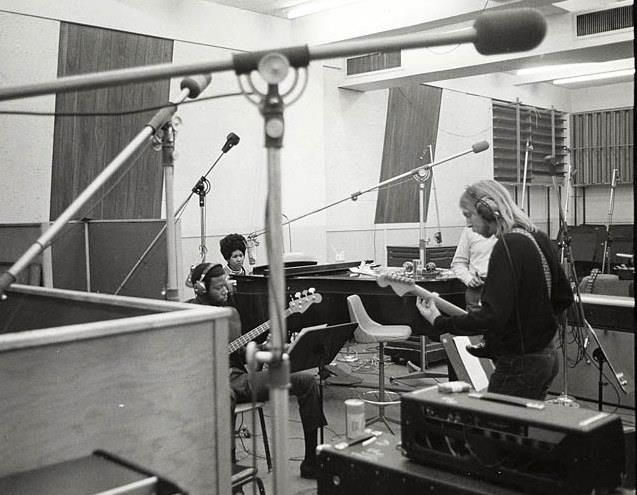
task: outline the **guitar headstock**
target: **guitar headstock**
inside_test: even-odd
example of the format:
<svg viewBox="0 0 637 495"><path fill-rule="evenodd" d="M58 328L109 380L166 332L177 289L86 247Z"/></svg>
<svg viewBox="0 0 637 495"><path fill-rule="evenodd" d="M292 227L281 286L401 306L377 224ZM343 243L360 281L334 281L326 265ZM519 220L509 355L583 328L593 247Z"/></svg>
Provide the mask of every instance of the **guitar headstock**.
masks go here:
<svg viewBox="0 0 637 495"><path fill-rule="evenodd" d="M395 293L401 297L406 294L412 292L415 285L414 279L398 273L386 273L380 275L377 280L378 285L382 287L391 286Z"/></svg>
<svg viewBox="0 0 637 495"><path fill-rule="evenodd" d="M353 274L370 276L376 278L379 274L375 271L374 271L370 264L368 264L363 261L359 265L358 267L350 267L349 270Z"/></svg>
<svg viewBox="0 0 637 495"><path fill-rule="evenodd" d="M245 236L246 242L248 248L253 248L259 245L259 243L256 231Z"/></svg>
<svg viewBox="0 0 637 495"><path fill-rule="evenodd" d="M294 297L289 304L289 311L292 313L302 313L306 311L309 306L316 303L320 303L322 300L322 296L320 293L316 293L314 288L310 288L302 292L297 292Z"/></svg>

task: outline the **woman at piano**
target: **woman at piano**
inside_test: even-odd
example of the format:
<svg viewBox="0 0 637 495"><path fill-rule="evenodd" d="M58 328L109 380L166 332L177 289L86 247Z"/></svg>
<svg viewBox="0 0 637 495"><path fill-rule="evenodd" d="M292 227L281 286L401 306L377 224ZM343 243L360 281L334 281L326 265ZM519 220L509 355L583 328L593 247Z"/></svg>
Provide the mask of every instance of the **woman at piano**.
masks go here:
<svg viewBox="0 0 637 495"><path fill-rule="evenodd" d="M527 216L514 202L508 191L494 180L483 180L467 187L460 198L460 208L468 226L475 232L487 238L494 234L497 239L488 264L486 281L483 289L481 307L464 315L442 316L432 298L418 298L416 304L420 313L432 326L427 332L431 337L447 333L458 335L484 335L484 348L477 350L484 357L491 357L496 365L489 382L488 392L544 400L552 381L558 372L558 357L554 341L558 325L558 316L574 302L570 284L546 235L535 227Z"/></svg>

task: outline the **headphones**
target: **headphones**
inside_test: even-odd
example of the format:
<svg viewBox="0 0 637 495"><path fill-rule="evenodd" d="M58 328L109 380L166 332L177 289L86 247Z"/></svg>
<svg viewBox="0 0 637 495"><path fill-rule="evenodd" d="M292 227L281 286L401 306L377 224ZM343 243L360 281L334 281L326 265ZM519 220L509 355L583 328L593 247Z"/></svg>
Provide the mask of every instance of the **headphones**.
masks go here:
<svg viewBox="0 0 637 495"><path fill-rule="evenodd" d="M192 286L196 295L200 295L199 296L207 294L207 288L204 280L208 272L215 266L218 264L208 263L204 270L202 272L198 280L194 281Z"/></svg>
<svg viewBox="0 0 637 495"><path fill-rule="evenodd" d="M498 205L491 197L487 196L483 196L480 198L478 198L475 204L475 208L478 214L484 219L488 221L497 221L501 216Z"/></svg>

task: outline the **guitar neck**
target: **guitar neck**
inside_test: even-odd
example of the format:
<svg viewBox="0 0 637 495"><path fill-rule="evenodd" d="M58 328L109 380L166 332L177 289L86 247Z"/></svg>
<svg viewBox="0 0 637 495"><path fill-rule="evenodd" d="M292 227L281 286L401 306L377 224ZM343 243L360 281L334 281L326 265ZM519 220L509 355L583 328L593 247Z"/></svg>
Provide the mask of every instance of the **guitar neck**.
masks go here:
<svg viewBox="0 0 637 495"><path fill-rule="evenodd" d="M433 295L431 292L416 284L409 290L419 296L428 298L433 297L433 298L439 310L451 316L458 316L467 314L466 310L463 309L445 300L438 296Z"/></svg>
<svg viewBox="0 0 637 495"><path fill-rule="evenodd" d="M260 335L266 332L270 329L271 325L271 320L268 320L252 330L231 342L227 348L229 354L233 353L250 342ZM292 312L288 309L284 311L284 318L287 318Z"/></svg>

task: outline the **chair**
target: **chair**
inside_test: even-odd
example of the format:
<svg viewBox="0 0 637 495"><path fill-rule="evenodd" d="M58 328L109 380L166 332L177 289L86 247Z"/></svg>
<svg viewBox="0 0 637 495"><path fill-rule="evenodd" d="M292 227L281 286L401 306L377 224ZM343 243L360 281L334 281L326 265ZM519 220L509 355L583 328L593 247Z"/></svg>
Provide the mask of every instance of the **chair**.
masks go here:
<svg viewBox="0 0 637 495"><path fill-rule="evenodd" d="M256 482L260 495L265 495L265 490L263 482L257 475L257 470L251 466L244 466L236 464L232 464L232 474L231 481L233 494L243 493L243 486L251 482Z"/></svg>
<svg viewBox="0 0 637 495"><path fill-rule="evenodd" d="M264 402L257 402L253 403L249 402L250 403L244 403L236 404L235 409L235 415L237 416L255 410L258 412L264 448L268 470L269 473L272 469L272 463L270 451L264 414L263 412Z"/></svg>
<svg viewBox="0 0 637 495"><path fill-rule="evenodd" d="M378 343L379 377L379 387L377 391L368 392L364 394L377 394L377 400L362 399L368 403L378 407L378 414L366 420L367 426L380 421L384 423L390 433L394 434L388 422L400 424L399 420L385 416L384 409L390 405L399 404L398 400L391 400L387 394L393 394L398 399L398 395L392 392L385 393L384 352L384 346L386 342L407 339L411 334L411 328L407 325L383 325L376 322L369 316L358 295L349 295L347 301L351 321L358 324L354 334L355 340L360 343Z"/></svg>

